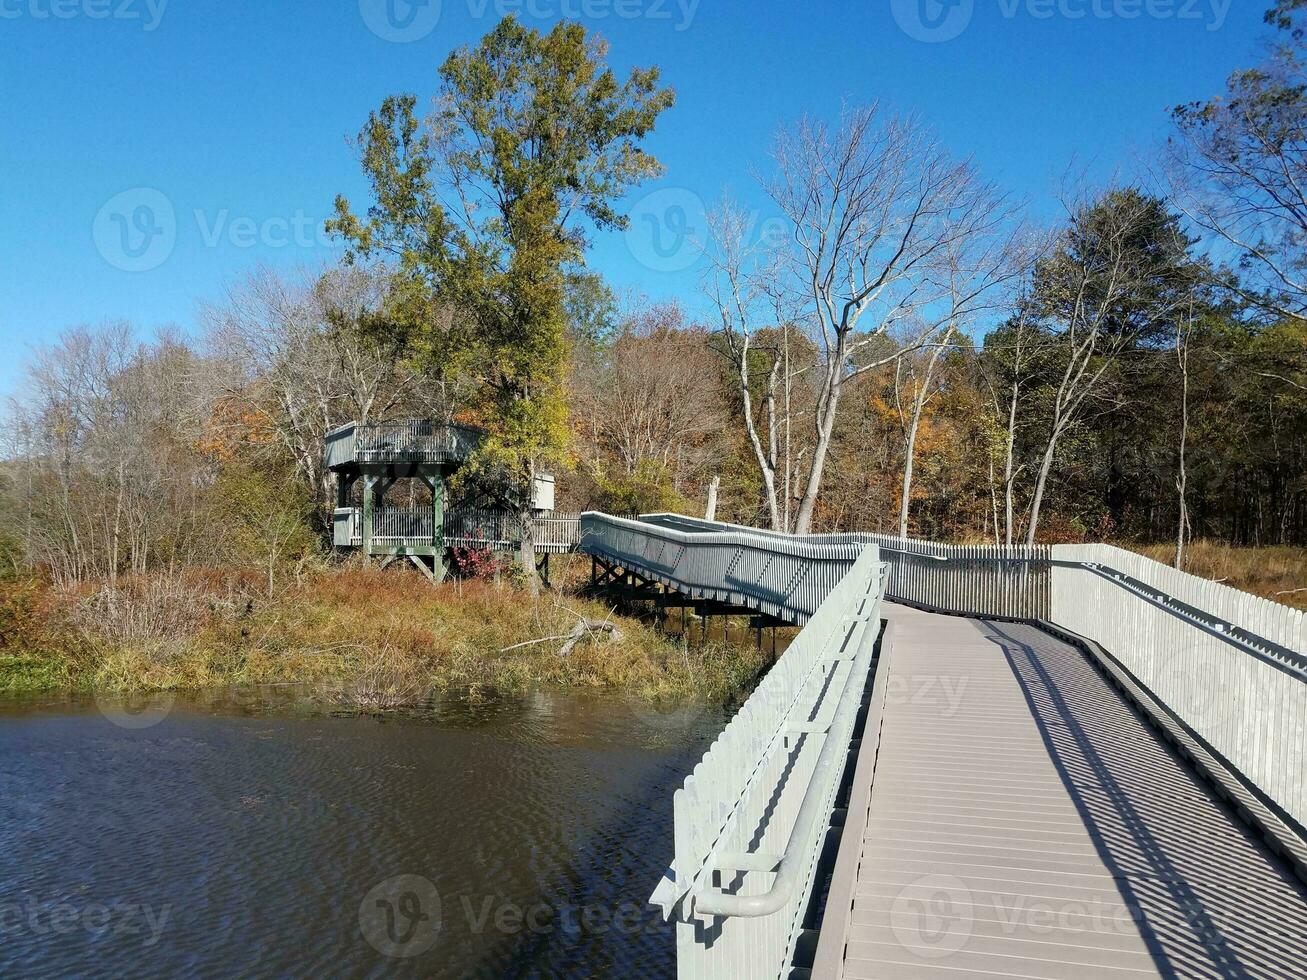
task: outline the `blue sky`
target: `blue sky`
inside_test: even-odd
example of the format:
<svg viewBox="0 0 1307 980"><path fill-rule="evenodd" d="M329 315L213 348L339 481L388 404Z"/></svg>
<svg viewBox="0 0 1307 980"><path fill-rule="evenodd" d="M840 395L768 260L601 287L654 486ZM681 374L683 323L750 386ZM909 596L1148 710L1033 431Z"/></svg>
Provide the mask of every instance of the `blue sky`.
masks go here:
<svg viewBox="0 0 1307 980"><path fill-rule="evenodd" d="M72 325L127 318L145 335L166 324L194 330L199 306L260 261L289 269L329 262L338 252L317 230L337 193L366 199L354 151L347 141L385 95L407 91L430 96L437 66L452 47L473 42L509 11L541 27L568 15L606 35L615 67L658 64L679 96L648 145L667 166L666 177L631 195L632 231L597 239L589 260L616 288L698 305L693 253L670 249L678 231L693 232L700 201L715 201L726 187L756 210L760 223L773 216L751 173L762 169L776 128L805 111L834 116L843 98L917 110L956 154L971 155L984 173L1027 201L1038 217L1056 216L1056 185L1073 162L1100 178L1134 169L1165 138L1168 106L1217 94L1230 71L1255 61L1263 33L1261 0L997 0L867 0L795 2L696 0L427 0L417 6L396 0L0 0L0 394L14 391L29 351Z"/></svg>

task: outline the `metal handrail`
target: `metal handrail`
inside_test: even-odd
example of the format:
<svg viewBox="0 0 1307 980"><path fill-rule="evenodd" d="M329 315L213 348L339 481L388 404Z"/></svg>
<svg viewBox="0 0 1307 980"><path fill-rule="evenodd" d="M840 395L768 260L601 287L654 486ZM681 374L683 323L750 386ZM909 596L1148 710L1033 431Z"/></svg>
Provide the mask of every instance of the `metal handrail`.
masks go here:
<svg viewBox="0 0 1307 980"><path fill-rule="evenodd" d="M624 565L639 564L643 576L699 598L713 599L749 607L799 626L806 622L867 546L865 542L810 540L755 532L750 529L731 527L723 531L706 530L686 531L642 519L632 520L588 511L581 515L581 550Z"/></svg>
<svg viewBox="0 0 1307 980"><path fill-rule="evenodd" d="M858 546L875 543L892 570L885 592L886 598L957 613L989 615L997 617L1043 619L1049 617L1051 548L1046 545L1024 546L954 545L861 532L803 535L713 521L663 512L643 515L641 520L654 526L690 533L746 534L757 540L804 542L834 546ZM927 563L935 563L942 571L918 570ZM972 565L980 566L974 576L965 570Z"/></svg>
<svg viewBox="0 0 1307 980"><path fill-rule="evenodd" d="M750 870L733 865L754 863L755 869L774 870L776 876L768 890L760 895L746 896L715 891L695 897L688 912L731 917L758 917L772 915L791 901L803 871L802 861L820 829L824 829L830 817L828 791L842 774L848 749L848 740L832 733L852 732L860 702L856 685L859 680L865 682L871 663L876 631L872 630L871 644L862 636L850 667L838 692L828 692L824 702L834 699L834 710L828 723L801 729L803 734L818 734L826 736L808 783L798 815L783 854L771 869L765 855L743 855L743 860L724 856L715 863L716 870ZM864 598L864 604L875 596L869 591ZM748 859L762 857L756 864Z"/></svg>
<svg viewBox="0 0 1307 980"><path fill-rule="evenodd" d="M1307 656L1236 625L1227 622L1107 565L1096 563L1053 559L1051 563L1057 566L1087 570L1128 591L1152 605L1229 644L1256 658L1279 668L1299 680L1307 681Z"/></svg>
<svg viewBox="0 0 1307 980"><path fill-rule="evenodd" d="M804 626L674 796L675 851L672 865L650 900L681 921L677 936L687 962L692 962L696 916L718 916L724 929L708 958L714 963L737 963L759 958L787 963L802 932L802 915L813 888L828 817L834 804L879 631L882 566L875 546L855 541L816 541L761 534L740 527L718 531L620 519L589 513L582 516L582 548L650 580L665 582L688 595L756 609ZM723 871L739 872L738 893L723 891L714 878Z"/></svg>
<svg viewBox="0 0 1307 980"><path fill-rule="evenodd" d="M1039 563L1046 566L1088 571L1131 593L1152 605L1261 660L1283 669L1300 680L1307 681L1307 655L1299 652L1211 614L1106 564L1101 563L1053 558L1016 558L1000 556L973 556L927 555L880 545L881 553L904 555L909 559L939 562L985 562L1005 564Z"/></svg>
<svg viewBox="0 0 1307 980"><path fill-rule="evenodd" d="M721 598L749 606L758 563L739 574L751 555L784 556L791 583L768 597L784 614L806 604L794 599L793 584L823 567L838 568L843 556L874 544L894 574L884 596L972 616L1040 621L1100 643L1142 687L1287 825L1302 828L1307 811L1307 785L1301 766L1307 711L1307 653L1294 648L1307 631L1302 613L1106 546L951 546L858 534L799 536L658 513L630 523L584 514L597 534L582 547L696 597ZM676 938L684 976L726 976L765 963L773 976L786 976L803 914L780 915L809 905L801 889L815 859L808 847L833 805L824 792L849 743L843 731L859 701L851 696L866 652L862 643L846 674L840 660L829 673L816 668L834 662L813 647L814 638L839 629L832 616L855 575L845 575L818 606L790 620L809 623L764 682L791 667L781 691L787 702L751 712L762 685L723 732L674 798L676 859L650 900L681 919ZM784 756L776 751L782 735L800 736ZM758 806L770 793L775 811L759 819ZM811 696L805 721L795 723L795 710ZM732 871L739 879L723 889L715 879ZM783 763L796 767L792 775L776 774ZM707 930L698 917L716 920Z"/></svg>
<svg viewBox="0 0 1307 980"><path fill-rule="evenodd" d="M661 526L675 526L738 531L748 530L758 535L775 539L801 537L807 540L826 541L875 540L882 555L894 555L909 561L927 561L943 564L955 562L961 563L1073 568L1097 574L1172 615L1259 659L1281 668L1303 680L1307 680L1307 655L1202 610L1106 564L1055 558L1047 548L1028 555L992 554L953 554L953 550L969 546L903 539L921 547L937 549L936 553L925 553L887 544L883 536L849 532L836 534L798 536L767 529L749 529L742 526L667 513L646 514L642 519ZM997 546L999 551L1009 550L1003 546Z"/></svg>

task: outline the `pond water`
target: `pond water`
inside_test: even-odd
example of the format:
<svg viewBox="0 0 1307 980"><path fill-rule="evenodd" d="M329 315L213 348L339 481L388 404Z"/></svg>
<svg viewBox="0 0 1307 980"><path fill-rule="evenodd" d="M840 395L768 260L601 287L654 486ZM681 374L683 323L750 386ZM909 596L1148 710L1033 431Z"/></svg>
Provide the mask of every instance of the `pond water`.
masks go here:
<svg viewBox="0 0 1307 980"><path fill-rule="evenodd" d="M426 717L336 717L308 705L299 691L263 690L124 706L63 698L0 703L0 976L232 976L236 975L658 977L673 971L673 931L645 902L671 856L671 794L726 720L718 710L688 709L663 712L620 699L546 692L480 704L452 699L435 704Z"/></svg>

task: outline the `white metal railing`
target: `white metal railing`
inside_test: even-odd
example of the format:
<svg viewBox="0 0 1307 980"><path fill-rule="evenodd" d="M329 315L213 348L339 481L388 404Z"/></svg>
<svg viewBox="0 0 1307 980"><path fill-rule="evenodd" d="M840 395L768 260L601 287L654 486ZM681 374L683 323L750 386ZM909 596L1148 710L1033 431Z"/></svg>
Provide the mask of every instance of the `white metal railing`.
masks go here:
<svg viewBox="0 0 1307 980"><path fill-rule="evenodd" d="M431 543L435 537L433 509L429 507L418 509L379 507L373 509L372 540L382 542L405 541L419 541Z"/></svg>
<svg viewBox="0 0 1307 980"><path fill-rule="evenodd" d="M1307 614L1182 572L1108 545L1014 548L952 546L865 534L794 536L667 514L648 515L635 522L586 513L581 520L582 548L689 594L748 606L806 626L675 796L675 859L652 900L678 917L678 959L681 976L785 976L800 922L788 900L808 869L806 851L792 851L821 796L810 796L822 751L795 738L794 718L822 716L827 745L845 737L836 723L842 699L818 702L806 685L816 675L824 692L852 690L853 677L811 673L816 663L830 663L829 644L870 643L868 620L855 637L841 610L868 580L863 561L884 559L884 597L971 616L1042 620L1098 643L1234 772L1300 838L1307 836ZM748 831L760 804L773 807L773 823ZM781 758L801 775L794 786L776 772Z"/></svg>
<svg viewBox="0 0 1307 980"><path fill-rule="evenodd" d="M1171 712L1294 823L1300 835L1307 820L1307 616L1303 612L1173 569L1148 558L1106 545L1054 546L1050 621L1100 644Z"/></svg>
<svg viewBox="0 0 1307 980"><path fill-rule="evenodd" d="M654 515L636 520L589 512L580 518L580 550L640 571L641 576L670 585L686 595L748 607L797 625L809 619L866 548L868 542L778 535L730 525L678 527L670 515Z"/></svg>
<svg viewBox="0 0 1307 980"><path fill-rule="evenodd" d="M1048 546L1020 546L954 545L861 532L802 536L802 540L835 544L876 544L889 571L884 591L887 598L942 611L1020 619L1045 619L1049 616L1050 550ZM793 535L662 513L646 515L641 520L661 526L691 531L742 531L779 539L796 540Z"/></svg>
<svg viewBox="0 0 1307 980"><path fill-rule="evenodd" d="M458 508L446 514L444 534L446 543L452 546L514 550L520 545L519 516L512 511ZM532 533L534 548L537 553L563 553L575 550L580 537L580 516L575 514L552 514L532 518Z"/></svg>
<svg viewBox="0 0 1307 980"><path fill-rule="evenodd" d="M512 550L518 547L517 515L507 511L466 509L458 508L444 514L443 537L445 545L456 547L488 548L494 550ZM379 542L433 542L434 515L432 509L375 508L373 514L373 540ZM556 514L533 519L533 534L536 551L540 553L562 553L575 550L579 537L580 515ZM362 545L363 520L361 508L337 508L333 513L333 543L339 547L357 547Z"/></svg>
<svg viewBox="0 0 1307 980"><path fill-rule="evenodd" d="M880 627L881 564L875 546L776 540L737 532L689 533L645 524L648 546L640 546L641 523L582 514L582 547L681 588L807 623L675 794L673 803L675 852L670 870L650 899L677 920L678 961L682 976L755 978L787 975L809 900ZM704 936L704 919L715 924L711 941ZM730 588L708 588L714 574L719 585L730 579Z"/></svg>

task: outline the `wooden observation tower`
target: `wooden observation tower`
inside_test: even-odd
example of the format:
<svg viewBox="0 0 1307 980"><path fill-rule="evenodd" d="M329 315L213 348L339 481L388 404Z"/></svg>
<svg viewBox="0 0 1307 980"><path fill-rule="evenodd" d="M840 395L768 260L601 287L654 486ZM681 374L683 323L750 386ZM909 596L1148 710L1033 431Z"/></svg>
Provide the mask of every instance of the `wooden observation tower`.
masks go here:
<svg viewBox="0 0 1307 980"><path fill-rule="evenodd" d="M448 477L467 460L484 434L470 427L425 420L371 423L349 423L327 434L324 465L337 477L337 496L333 537L335 548L360 548L366 560L380 556L384 564L404 556L438 582L444 578L446 486ZM410 481L403 499L397 506L388 506L387 495L395 495L402 481Z"/></svg>

